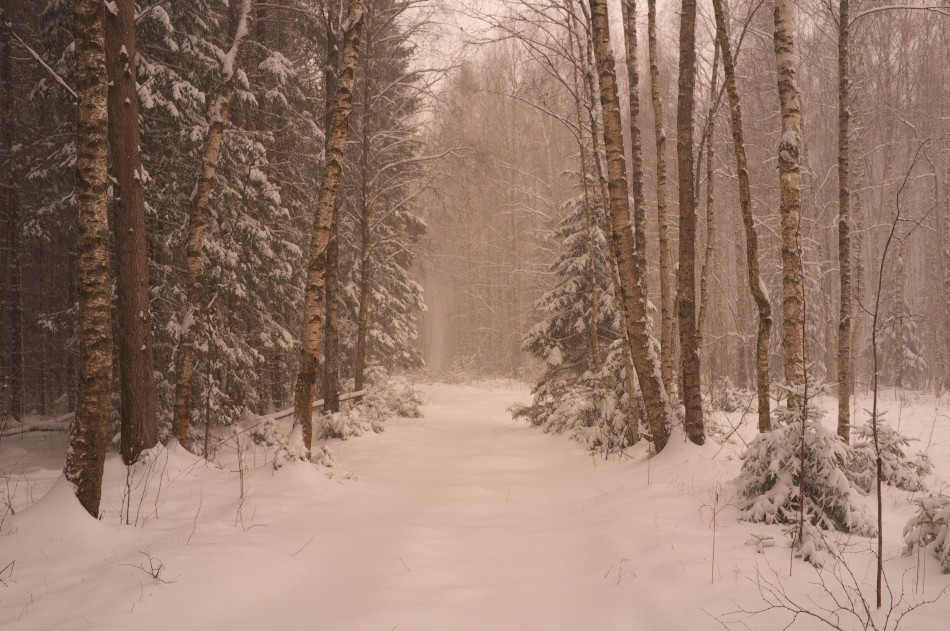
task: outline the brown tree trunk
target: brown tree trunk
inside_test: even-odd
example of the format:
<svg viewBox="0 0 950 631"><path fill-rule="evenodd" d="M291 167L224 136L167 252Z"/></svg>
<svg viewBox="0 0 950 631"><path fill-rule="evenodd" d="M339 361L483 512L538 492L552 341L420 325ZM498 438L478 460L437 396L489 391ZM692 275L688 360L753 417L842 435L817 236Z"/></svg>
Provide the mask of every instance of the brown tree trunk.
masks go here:
<svg viewBox="0 0 950 631"><path fill-rule="evenodd" d="M620 287L625 323L631 348L632 359L636 368L656 451L661 451L668 442L672 412L659 375L659 368L651 344L647 325L646 298L637 270L633 231L631 225L618 91L614 59L609 40L608 12L606 0L590 0L592 41L600 82L600 98L603 115L604 139L607 155L607 173L612 244L620 278Z"/></svg>
<svg viewBox="0 0 950 631"><path fill-rule="evenodd" d="M142 450L152 447L158 442L149 291L149 281L140 144L139 111L136 74L135 0L115 0L116 12L107 12L105 28L106 60L110 84L108 100L110 156L115 180L114 196L115 202L114 238L116 251L121 433L120 451L126 465L135 462Z"/></svg>
<svg viewBox="0 0 950 631"><path fill-rule="evenodd" d="M656 29L656 0L647 0L648 12L648 48L651 80L650 82L656 151L656 183L659 253L659 267L661 314L661 370L662 380L668 394L672 397L674 390L674 361L675 329L674 298L667 206L669 197L666 155L666 138L661 92Z"/></svg>
<svg viewBox="0 0 950 631"><path fill-rule="evenodd" d="M112 376L111 286L107 188L107 156L108 146L107 81L104 45L104 20L105 4L98 0L76 0L74 7L74 30L77 90L79 105L76 144L77 251L78 255L80 372L77 408L71 431L64 472L66 479L73 484L80 503L94 517L98 518L104 463L108 442L107 433L111 410Z"/></svg>
<svg viewBox="0 0 950 631"><path fill-rule="evenodd" d="M729 101L734 153L738 177L739 203L745 231L746 255L749 288L758 310L758 327L756 341L755 364L758 416L758 427L760 432L771 431L769 388L769 343L772 325L771 306L769 297L759 269L758 240L754 220L747 158L745 150L741 105L736 83L735 68L724 15L723 0L713 0L717 38L723 63L724 81Z"/></svg>
<svg viewBox="0 0 950 631"><path fill-rule="evenodd" d="M697 344L695 265L696 211L694 179L693 142L693 121L695 66L695 30L696 0L683 0L681 10L677 121L677 152L680 219L678 285L677 297L683 397L685 412L684 424L688 437L696 444L703 444L705 440L703 415L700 386L700 361Z"/></svg>
<svg viewBox="0 0 950 631"><path fill-rule="evenodd" d="M308 458L312 445L312 419L313 393L324 340L326 272L326 252L342 174L356 71L359 59L359 44L364 12L364 0L350 0L347 17L343 27L343 44L330 128L327 130L326 163L322 177L319 200L314 218L306 281L301 361L295 390L294 405L294 426L299 427Z"/></svg>
<svg viewBox="0 0 950 631"><path fill-rule="evenodd" d="M23 420L23 348L21 292L20 209L16 186L17 170L14 163L15 125L14 83L12 68L12 33L5 21L5 16L0 9L0 164L2 168L0 175L0 229L3 241L2 295L0 295L0 333L2 360L0 369L0 428L7 414L17 422Z"/></svg>
<svg viewBox="0 0 950 631"><path fill-rule="evenodd" d="M369 60L372 53L372 43L371 28L367 28L366 49L362 60L363 72L363 90L361 106L359 211L361 255L360 262L360 293L357 326L355 369L355 390L361 390L365 385L365 371L369 357L369 340L374 279L373 272L371 224L373 220L369 186L369 157L371 149L369 130L372 89Z"/></svg>
<svg viewBox="0 0 950 631"><path fill-rule="evenodd" d="M188 311L185 317L176 358L176 381L173 434L183 446L188 447L190 442L191 411L195 360L195 349L198 322L203 318L206 284L203 249L209 202L220 157L224 130L229 120L241 46L246 35L252 0L243 0L240 5L232 2L230 18L230 51L222 64L223 80L219 93L208 105L208 128L198 182L188 213L187 272Z"/></svg>
<svg viewBox="0 0 950 631"><path fill-rule="evenodd" d="M774 44L781 115L782 134L778 145L778 163L780 186L780 210L782 230L783 306L782 337L785 379L790 387L802 386L804 381L804 289L802 251L800 237L800 228L802 203L800 153L802 134L800 99L795 61L794 38L794 0L776 0L774 12ZM796 397L789 396L789 407L797 407L800 403Z"/></svg>
<svg viewBox="0 0 950 631"><path fill-rule="evenodd" d="M839 90L838 165L839 194L838 233L838 249L840 292L837 359L838 399L838 410L837 433L846 443L850 443L850 398L852 390L851 361L851 318L852 308L850 226L849 121L849 81L849 0L839 0L839 28L838 51Z"/></svg>

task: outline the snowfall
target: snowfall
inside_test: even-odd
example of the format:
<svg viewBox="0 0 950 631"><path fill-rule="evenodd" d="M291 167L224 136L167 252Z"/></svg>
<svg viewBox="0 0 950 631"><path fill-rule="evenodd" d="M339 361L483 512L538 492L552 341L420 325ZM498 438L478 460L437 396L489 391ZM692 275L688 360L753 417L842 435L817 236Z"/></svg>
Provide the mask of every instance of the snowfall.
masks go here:
<svg viewBox="0 0 950 631"><path fill-rule="evenodd" d="M814 611L829 604L818 579L835 591L847 571L862 583L873 610L874 540L851 537L844 562L819 570L792 555L783 527L739 522L735 481L744 445L755 433L755 414L714 414L719 431L703 448L686 444L679 434L659 456L649 458L644 445L604 459L564 435L552 435L512 418L510 405L530 400L526 386L494 382L475 385L415 384L425 401L422 419L390 419L382 432L329 443L334 467L295 462L274 470L272 451L233 434L218 443L213 465L177 447L157 449L130 471L114 453L107 460L101 520L95 521L82 510L60 478L66 439L62 432L31 432L0 441L0 629L196 629L421 630L628 630L781 629L791 621L790 613L768 608L762 594L771 586ZM914 512L913 494L888 488L884 500L884 554L891 597L910 605L935 598L950 582L929 554L904 555L902 529ZM928 486L939 492L950 478L950 400L888 391L883 402L890 423L918 441L936 465ZM901 619L902 631L950 630L949 594ZM806 630L830 628L804 615L790 628ZM876 628L883 629L888 606L875 616ZM861 628L845 619L842 629ZM868 401L858 400L859 418Z"/></svg>

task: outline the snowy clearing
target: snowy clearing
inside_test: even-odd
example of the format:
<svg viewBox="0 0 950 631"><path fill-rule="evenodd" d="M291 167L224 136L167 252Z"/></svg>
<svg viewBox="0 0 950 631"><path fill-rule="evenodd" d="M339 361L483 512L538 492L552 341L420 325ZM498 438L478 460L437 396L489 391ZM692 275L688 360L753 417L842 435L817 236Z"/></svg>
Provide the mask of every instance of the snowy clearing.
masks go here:
<svg viewBox="0 0 950 631"><path fill-rule="evenodd" d="M61 469L65 436L29 434L0 442L0 464L7 484L2 496L17 512L3 521L0 536L0 627L15 629L399 629L566 629L687 630L723 628L710 616L762 605L755 584L757 570L768 579L773 566L791 596L807 602L816 570L797 558L788 579L789 549L780 527L738 522L731 481L738 472L741 442L692 447L676 434L665 452L648 461L642 447L609 461L591 455L576 442L512 420L507 406L528 400L526 389L498 384L474 386L436 384L419 386L427 402L422 419L394 419L382 433L330 444L338 466L328 469L297 463L273 472L266 451L243 443L246 499L240 503L240 479L233 441L219 448L220 470L183 451L158 453L134 478L130 519L140 527L119 525L127 472L116 454L107 461L102 523L93 521L63 486L52 488ZM902 557L902 527L912 512L909 493L888 489L885 504L885 553L892 586L914 600L918 577L928 598L950 583L932 558ZM931 399L905 403L888 396L889 420L928 448L940 478L950 478L950 416ZM943 631L950 616L950 596L903 619L901 630ZM849 566L873 589L872 540L856 538ZM777 629L787 617L771 614L743 620L753 629ZM775 545L760 554L748 544L754 533L773 535ZM749 415L738 435L754 435L754 415ZM714 505L718 507L715 558L711 524ZM803 619L794 629L826 628Z"/></svg>

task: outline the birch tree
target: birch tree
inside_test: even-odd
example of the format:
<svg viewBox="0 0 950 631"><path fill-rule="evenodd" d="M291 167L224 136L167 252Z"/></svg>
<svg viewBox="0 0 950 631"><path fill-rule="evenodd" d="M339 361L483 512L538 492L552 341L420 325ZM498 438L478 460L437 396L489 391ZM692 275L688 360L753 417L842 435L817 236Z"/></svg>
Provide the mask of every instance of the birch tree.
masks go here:
<svg viewBox="0 0 950 631"><path fill-rule="evenodd" d="M111 410L113 341L111 327L111 276L110 271L107 184L108 121L106 60L104 46L104 18L105 4L98 0L76 0L74 7L74 26L77 94L79 106L76 142L77 251L78 255L80 367L77 407L71 431L64 472L66 480L73 484L79 502L94 518L98 518L105 456L108 445L107 433Z"/></svg>
<svg viewBox="0 0 950 631"><path fill-rule="evenodd" d="M294 429L299 430L308 459L312 445L312 412L317 371L321 360L325 331L326 252L343 168L356 72L359 59L359 45L364 14L364 0L350 0L347 15L342 27L343 46L340 55L340 65L330 126L326 133L325 165L320 188L320 195L313 222L306 281L302 347L294 398Z"/></svg>
<svg viewBox="0 0 950 631"><path fill-rule="evenodd" d="M647 328L646 297L637 269L633 230L631 226L618 90L613 52L610 47L608 13L606 0L590 0L591 22L591 35L600 83L600 100L603 119L603 134L607 157L608 204L614 255L618 266L624 318L632 354L645 404L647 417L655 448L659 453L665 446L669 437L672 412L660 376L658 363L651 345Z"/></svg>
<svg viewBox="0 0 950 631"><path fill-rule="evenodd" d="M774 11L774 46L782 132L778 147L778 163L780 194L782 279L783 293L782 337L785 380L789 387L801 386L804 382L804 294L803 255L800 232L802 204L800 152L802 141L802 117L795 56L794 34L795 0L776 0ZM792 395L788 400L791 407L799 405Z"/></svg>
<svg viewBox="0 0 950 631"><path fill-rule="evenodd" d="M229 9L230 47L225 51L221 51L220 64L222 81L218 94L208 100L207 120L208 124L198 182L192 197L188 214L187 273L188 314L185 318L175 362L176 385L173 424L173 434L183 446L188 447L190 443L191 409L198 323L204 317L207 285L204 250L208 208L220 159L224 131L229 121L242 44L248 33L248 24L253 0L241 0L240 4L234 2Z"/></svg>

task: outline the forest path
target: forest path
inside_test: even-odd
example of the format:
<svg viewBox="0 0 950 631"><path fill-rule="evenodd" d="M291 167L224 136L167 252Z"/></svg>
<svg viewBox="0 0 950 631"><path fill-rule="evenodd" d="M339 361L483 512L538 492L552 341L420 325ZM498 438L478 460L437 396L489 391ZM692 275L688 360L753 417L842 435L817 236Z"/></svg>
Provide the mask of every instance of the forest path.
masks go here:
<svg viewBox="0 0 950 631"><path fill-rule="evenodd" d="M340 511L325 517L324 526L351 540L338 543L337 558L323 560L336 569L328 584L314 592L327 628L338 629L553 629L580 629L590 620L630 622L630 606L616 572L623 556L595 525L590 509L602 501L621 480L596 476L598 463L576 443L512 420L507 405L526 398L522 391L441 385L421 388L427 400L424 418L390 422L384 435L337 444L334 453L343 468L359 476ZM364 609L335 607L355 591L371 606Z"/></svg>

